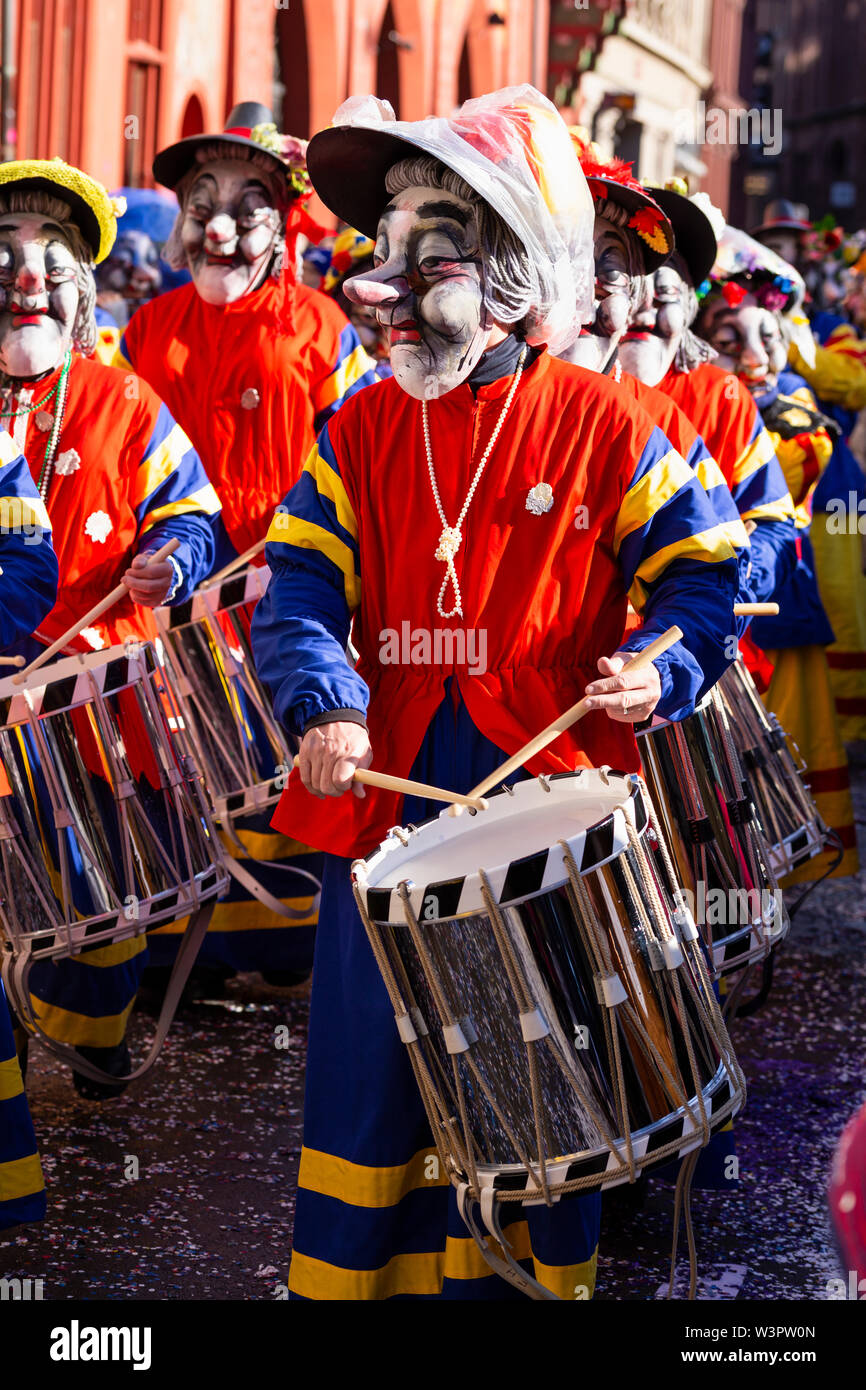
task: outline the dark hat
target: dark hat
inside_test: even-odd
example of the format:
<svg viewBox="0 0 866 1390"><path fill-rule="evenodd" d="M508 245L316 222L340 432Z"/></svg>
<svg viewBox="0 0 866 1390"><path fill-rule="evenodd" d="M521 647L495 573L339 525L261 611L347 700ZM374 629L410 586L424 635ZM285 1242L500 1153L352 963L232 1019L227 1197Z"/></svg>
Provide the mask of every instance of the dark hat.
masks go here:
<svg viewBox="0 0 866 1390"><path fill-rule="evenodd" d="M287 174L296 168L303 157L304 142L294 141L288 152L284 153L285 138L277 132L272 113L268 107L259 102L247 101L234 106L227 119L225 129L220 133L201 134L185 138L158 153L153 162L153 174L157 182L173 190L183 177L195 164L197 150L215 143L241 147L267 156L273 161L275 171Z"/></svg>
<svg viewBox="0 0 866 1390"><path fill-rule="evenodd" d="M694 288L698 288L708 276L716 259L717 249L717 239L710 220L697 204L684 194L669 188L650 187L649 191L656 202L663 210L672 226L675 238L675 248L685 262L691 276Z"/></svg>
<svg viewBox="0 0 866 1390"><path fill-rule="evenodd" d="M626 227L638 237L646 274L650 273L666 262L674 247L675 234L665 211L655 198L655 191L649 191L635 178L632 163L616 158L605 160L596 144L590 142L584 128L572 126L570 134L597 210L605 202L612 202L631 214Z"/></svg>
<svg viewBox="0 0 866 1390"><path fill-rule="evenodd" d="M767 204L764 210L764 222L749 232L752 237L759 238L761 233L777 230L811 231L811 224L808 218L806 208L787 199L776 199Z"/></svg>

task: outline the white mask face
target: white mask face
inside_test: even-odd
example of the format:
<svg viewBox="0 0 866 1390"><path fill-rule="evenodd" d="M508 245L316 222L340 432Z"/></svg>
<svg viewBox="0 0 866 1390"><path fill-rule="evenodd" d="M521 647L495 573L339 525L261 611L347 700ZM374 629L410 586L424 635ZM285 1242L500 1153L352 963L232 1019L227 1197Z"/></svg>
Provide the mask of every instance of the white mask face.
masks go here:
<svg viewBox="0 0 866 1390"><path fill-rule="evenodd" d="M687 326L685 300L688 287L674 264L668 262L644 280L641 293L634 307L619 353L624 369L647 384L655 386L662 380L672 366Z"/></svg>
<svg viewBox="0 0 866 1390"><path fill-rule="evenodd" d="M33 378L49 373L59 365L71 343L79 305L78 264L61 225L43 214L0 213L0 368L11 378Z"/></svg>
<svg viewBox="0 0 866 1390"><path fill-rule="evenodd" d="M266 178L244 161L232 159L205 164L185 197L181 230L181 240L197 292L208 303L220 306L237 300L263 283L282 233L280 216L274 206L275 198Z"/></svg>
<svg viewBox="0 0 866 1390"><path fill-rule="evenodd" d="M443 395L468 378L486 347L493 326L483 304L483 258L474 210L468 202L439 188L417 187L404 190L393 198L380 219L372 271L347 279L342 289L348 300L375 310L379 323L389 333L391 365L397 382L409 394L421 400Z"/></svg>

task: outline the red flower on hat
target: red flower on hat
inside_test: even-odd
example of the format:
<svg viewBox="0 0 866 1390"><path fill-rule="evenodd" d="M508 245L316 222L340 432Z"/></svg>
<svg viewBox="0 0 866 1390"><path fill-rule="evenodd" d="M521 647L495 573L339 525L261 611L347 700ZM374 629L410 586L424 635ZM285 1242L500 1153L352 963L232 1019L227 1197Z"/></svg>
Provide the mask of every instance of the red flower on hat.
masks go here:
<svg viewBox="0 0 866 1390"><path fill-rule="evenodd" d="M745 298L748 292L746 288L734 282L727 282L723 287L721 292L724 299L731 308L737 308Z"/></svg>
<svg viewBox="0 0 866 1390"><path fill-rule="evenodd" d="M628 222L628 226L636 230L639 236L656 252L664 253L670 250L668 237L663 225L664 216L660 209L653 207L644 207L635 212Z"/></svg>

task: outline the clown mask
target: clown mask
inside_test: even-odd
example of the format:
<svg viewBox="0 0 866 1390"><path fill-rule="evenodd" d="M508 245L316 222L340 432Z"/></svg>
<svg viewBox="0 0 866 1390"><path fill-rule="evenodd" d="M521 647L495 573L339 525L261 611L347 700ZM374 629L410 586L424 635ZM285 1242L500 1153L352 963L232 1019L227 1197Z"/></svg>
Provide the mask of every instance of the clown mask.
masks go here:
<svg viewBox="0 0 866 1390"><path fill-rule="evenodd" d="M184 200L181 228L181 241L197 292L208 303L219 306L227 304L260 287L266 277L283 234L282 219L275 206L277 199L268 179L246 161L230 159L209 162L194 179Z"/></svg>
<svg viewBox="0 0 866 1390"><path fill-rule="evenodd" d="M781 335L778 315L765 307L749 292L731 304L721 295L713 295L702 307L698 322L698 331L719 354L715 364L724 370L735 373L754 395L761 396L774 387L787 359L787 351Z"/></svg>
<svg viewBox="0 0 866 1390"><path fill-rule="evenodd" d="M468 378L488 345L506 335L496 327L484 307L483 254L472 204L439 188L411 187L394 196L379 221L373 270L345 280L342 291L351 302L375 310L379 323L389 334L391 367L400 386L413 398L430 399L443 395Z"/></svg>
<svg viewBox="0 0 866 1390"><path fill-rule="evenodd" d="M630 233L617 226L606 217L596 215L594 229L595 284L594 318L591 324L583 328L580 335L564 355L575 364L594 371L603 371L611 360L626 329L632 306L635 287L643 273L642 258Z"/></svg>
<svg viewBox="0 0 866 1390"><path fill-rule="evenodd" d="M686 300L688 287L676 265L677 256L643 280L625 335L620 344L619 357L625 370L647 384L655 386L662 380L672 365L687 327Z"/></svg>
<svg viewBox="0 0 866 1390"><path fill-rule="evenodd" d="M158 250L151 238L144 232L132 228L120 233L109 256L97 269L96 274L100 296L118 296L127 301L131 312L141 303L154 297L159 293L162 283L162 275Z"/></svg>
<svg viewBox="0 0 866 1390"><path fill-rule="evenodd" d="M61 225L47 216L22 213L1 213L0 218L0 368L8 376L19 379L35 379L52 371L59 365L71 344L79 305L78 264Z"/></svg>

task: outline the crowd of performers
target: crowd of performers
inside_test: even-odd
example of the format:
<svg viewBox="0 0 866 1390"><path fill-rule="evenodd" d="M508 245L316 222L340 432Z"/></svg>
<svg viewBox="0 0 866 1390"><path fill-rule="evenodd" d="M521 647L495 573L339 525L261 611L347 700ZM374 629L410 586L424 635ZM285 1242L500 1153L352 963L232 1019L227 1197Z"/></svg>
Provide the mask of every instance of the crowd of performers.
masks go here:
<svg viewBox="0 0 866 1390"><path fill-rule="evenodd" d="M257 669L297 765L275 809L249 807L220 838L238 870L214 912L195 970L209 990L236 971L258 971L275 986L313 978L304 1129L290 1284L293 1298L519 1297L486 1263L462 1221L447 1174L430 1179L431 1129L352 890L350 866L397 827L437 815L438 803L352 781L366 767L465 794L584 694L590 712L509 780L589 766L640 771L636 725L685 719L739 655L808 763L808 780L833 846L802 863L783 885L858 871L845 742L866 737L866 590L857 517L866 488L857 424L866 393L866 257L858 240L781 208L748 236L682 183L646 188L629 164L607 159L530 87L469 101L453 118L397 123L386 102L352 99L309 145L278 133L265 107L242 102L220 132L184 139L157 155L153 176L170 194L127 190L121 199L61 160L0 165L0 476L1 652L31 660L119 582L129 592L65 649L93 653L158 636L154 609L182 609L199 586L264 541L270 580L248 626ZM29 992L40 1031L91 1066L72 1075L80 1094L94 1101L120 1093L131 1067L125 1032L139 991L164 992L185 921L34 965ZM559 1297L594 1285L602 1200L596 1192L548 1206L512 1204L507 1236L514 1258ZM0 999L0 1228L44 1216L46 1194L24 1088L26 1037ZM385 633L484 633L484 669L385 653ZM630 671L630 658L675 624L683 636L650 665ZM313 221L305 204L313 189L341 226L335 236ZM779 616L734 616L742 603L777 602Z"/></svg>

